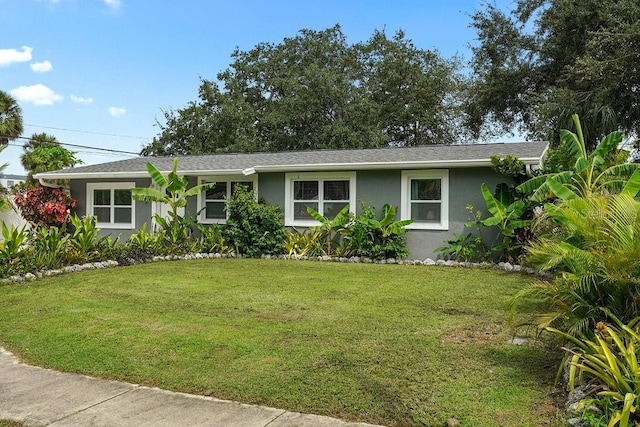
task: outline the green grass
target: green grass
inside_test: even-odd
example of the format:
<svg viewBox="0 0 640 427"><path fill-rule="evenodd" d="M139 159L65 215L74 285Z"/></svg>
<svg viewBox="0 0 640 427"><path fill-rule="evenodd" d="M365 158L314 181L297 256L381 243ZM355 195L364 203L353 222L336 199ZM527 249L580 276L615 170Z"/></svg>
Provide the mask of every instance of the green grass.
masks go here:
<svg viewBox="0 0 640 427"><path fill-rule="evenodd" d="M71 274L32 283L0 287L0 343L25 361L44 367L245 402L392 426L442 426L449 417L456 417L465 426L559 426L552 394L557 358L542 345L515 346L505 343L511 335L505 323L504 300L528 282L524 276L485 270L409 266L227 259L157 263Z"/></svg>

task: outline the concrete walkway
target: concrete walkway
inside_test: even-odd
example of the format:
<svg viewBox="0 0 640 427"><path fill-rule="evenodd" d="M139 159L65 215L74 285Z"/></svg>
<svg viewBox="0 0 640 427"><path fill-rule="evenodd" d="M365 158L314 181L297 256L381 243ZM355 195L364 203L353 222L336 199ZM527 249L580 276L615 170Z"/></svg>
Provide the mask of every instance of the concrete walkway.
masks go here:
<svg viewBox="0 0 640 427"><path fill-rule="evenodd" d="M329 417L296 413L268 407L248 405L205 397L150 388L127 383L97 379L77 374L59 372L19 363L12 354L0 348L0 418L23 422L31 426L48 425L58 427L83 426L105 427L120 426L199 426L288 427L293 426L316 427L363 427L372 425L360 423L350 423Z"/></svg>

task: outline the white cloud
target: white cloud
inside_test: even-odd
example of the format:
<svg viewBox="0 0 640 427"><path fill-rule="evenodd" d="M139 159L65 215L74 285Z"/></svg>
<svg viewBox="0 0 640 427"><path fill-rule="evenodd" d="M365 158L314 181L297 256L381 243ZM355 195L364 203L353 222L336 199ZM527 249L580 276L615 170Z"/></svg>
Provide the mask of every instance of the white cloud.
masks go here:
<svg viewBox="0 0 640 427"><path fill-rule="evenodd" d="M32 103L37 106L50 105L63 100L63 96L56 94L53 90L42 84L37 84L30 86L21 86L10 91L10 94L20 101Z"/></svg>
<svg viewBox="0 0 640 427"><path fill-rule="evenodd" d="M72 94L71 96L70 94L70 98L73 103L80 104L90 104L94 101L92 97L85 98L80 96L77 96Z"/></svg>
<svg viewBox="0 0 640 427"><path fill-rule="evenodd" d="M114 117L118 118L123 116L126 114L127 110L123 108L115 107L109 107L108 111L111 116Z"/></svg>
<svg viewBox="0 0 640 427"><path fill-rule="evenodd" d="M52 70L52 65L50 61L46 60L45 61L33 63L30 64L32 71L40 73L44 73Z"/></svg>
<svg viewBox="0 0 640 427"><path fill-rule="evenodd" d="M122 5L122 1L120 0L103 0L104 4L108 7L114 10L118 10L121 6Z"/></svg>
<svg viewBox="0 0 640 427"><path fill-rule="evenodd" d="M29 62L32 58L32 52L33 48L27 46L23 46L21 51L14 49L0 49L0 66L6 66L16 62Z"/></svg>

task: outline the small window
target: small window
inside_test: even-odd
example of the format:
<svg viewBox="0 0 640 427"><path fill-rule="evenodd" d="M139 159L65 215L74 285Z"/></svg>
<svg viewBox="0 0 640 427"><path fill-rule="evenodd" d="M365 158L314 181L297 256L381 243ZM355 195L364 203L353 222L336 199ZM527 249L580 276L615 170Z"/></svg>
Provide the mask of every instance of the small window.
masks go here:
<svg viewBox="0 0 640 427"><path fill-rule="evenodd" d="M403 171L402 175L401 214L401 219L410 219L415 221L406 228L448 230L448 170L426 170L424 171Z"/></svg>
<svg viewBox="0 0 640 427"><path fill-rule="evenodd" d="M355 213L355 173L350 172L346 173L325 173L321 174L313 173L286 174L285 194L285 225L313 226L318 224L309 214L307 208L311 208L326 217L332 219L347 205L350 205L350 210Z"/></svg>
<svg viewBox="0 0 640 427"><path fill-rule="evenodd" d="M236 186L241 185L252 191L257 187L257 178L249 179L243 175L236 177L224 177L226 178L202 177L199 180L199 184L210 183L215 183L215 186L201 194L198 201L199 223L224 223L227 217L226 206L228 197L232 195Z"/></svg>
<svg viewBox="0 0 640 427"><path fill-rule="evenodd" d="M131 183L105 183L87 184L87 215L94 216L97 218L97 226L105 228L134 228L135 206L132 197L132 193L131 189L136 186L132 181Z"/></svg>
<svg viewBox="0 0 640 427"><path fill-rule="evenodd" d="M14 181L12 180L7 180L7 189L11 189L14 185Z"/></svg>

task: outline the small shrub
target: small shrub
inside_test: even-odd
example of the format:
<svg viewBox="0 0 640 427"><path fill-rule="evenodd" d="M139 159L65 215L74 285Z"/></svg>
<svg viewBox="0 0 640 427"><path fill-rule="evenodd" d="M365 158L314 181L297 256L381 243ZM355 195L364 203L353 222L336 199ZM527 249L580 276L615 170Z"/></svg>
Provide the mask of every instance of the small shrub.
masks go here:
<svg viewBox="0 0 640 427"><path fill-rule="evenodd" d="M68 217L73 227L69 243L72 249L72 253L69 260L70 264L95 261L101 258L102 254L101 250L107 240L107 236L99 236L100 229L96 227L97 219L95 216L86 216L81 218L74 214Z"/></svg>
<svg viewBox="0 0 640 427"><path fill-rule="evenodd" d="M581 332L574 336L552 328L546 329L561 336L574 346L565 349L571 358L569 374L569 386L573 392L577 383L587 380L594 386L590 388L596 397L583 400L580 405L585 406L592 404L600 407L609 418L609 426L625 427L639 425L640 415L635 412L640 403L640 369L638 365L640 346L640 335L638 334L640 318L636 318L625 325L609 312L608 317L614 321L616 325L598 323L592 339Z"/></svg>
<svg viewBox="0 0 640 427"><path fill-rule="evenodd" d="M29 243L34 253L34 260L37 265L37 270L46 269L55 269L61 267L67 262L68 256L70 235L66 229L66 223L61 226L62 227L41 225L34 228L31 232Z"/></svg>
<svg viewBox="0 0 640 427"><path fill-rule="evenodd" d="M406 247L406 236L405 227L414 221L408 220L395 221L397 210L395 206L384 204L381 219L377 218L376 211L373 206L363 204L360 215L356 217L351 216L347 225L341 231L343 242L340 252L346 256L359 256L377 259L395 258L400 259L406 258L408 254Z"/></svg>
<svg viewBox="0 0 640 427"><path fill-rule="evenodd" d="M444 240L445 246L441 246L435 249L434 252L439 253L446 259L468 262L473 261L484 261L486 257L484 255L487 251L485 246L481 237L477 236L472 233L468 233L464 235L454 232L454 239Z"/></svg>
<svg viewBox="0 0 640 427"><path fill-rule="evenodd" d="M326 255L323 245L324 239L322 235L319 231L309 230L304 230L301 232L293 228L288 234L283 247L285 252L289 257L294 256L310 256L310 257Z"/></svg>
<svg viewBox="0 0 640 427"><path fill-rule="evenodd" d="M239 253L251 257L258 257L264 254L281 254L283 250L283 244L286 238L286 234L282 221L283 216L277 205L261 203L255 200L254 193L239 184L235 189L233 194L228 201L228 217L222 233L227 242L234 246Z"/></svg>
<svg viewBox="0 0 640 427"><path fill-rule="evenodd" d="M38 184L35 188L29 189L24 193L18 193L15 197L14 202L19 209L22 217L29 222L33 224L48 226L60 226L66 222L70 211L76 205L77 201L61 189L45 187Z"/></svg>
<svg viewBox="0 0 640 427"><path fill-rule="evenodd" d="M227 254L233 251L232 246L228 243L223 235L222 230L223 229L216 224L212 224L211 226L206 226L201 224L197 224L197 227L200 233L200 237L197 242L198 252L213 253Z"/></svg>
<svg viewBox="0 0 640 427"><path fill-rule="evenodd" d="M159 243L159 252L164 255L179 255L194 252L197 247L197 243L193 235L192 230L195 224L193 220L176 215L169 219L164 218L157 214L153 217L160 227L160 231L156 233Z"/></svg>

